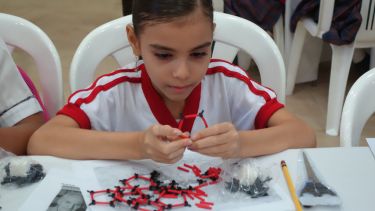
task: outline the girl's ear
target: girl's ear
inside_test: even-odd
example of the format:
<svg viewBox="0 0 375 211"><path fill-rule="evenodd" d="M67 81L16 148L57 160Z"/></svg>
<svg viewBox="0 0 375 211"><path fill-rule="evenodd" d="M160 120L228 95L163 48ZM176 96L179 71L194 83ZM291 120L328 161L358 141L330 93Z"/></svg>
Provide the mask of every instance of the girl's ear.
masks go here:
<svg viewBox="0 0 375 211"><path fill-rule="evenodd" d="M133 52L135 56L141 56L140 44L138 39L134 31L133 25L129 24L126 26L127 37L130 45L131 45Z"/></svg>

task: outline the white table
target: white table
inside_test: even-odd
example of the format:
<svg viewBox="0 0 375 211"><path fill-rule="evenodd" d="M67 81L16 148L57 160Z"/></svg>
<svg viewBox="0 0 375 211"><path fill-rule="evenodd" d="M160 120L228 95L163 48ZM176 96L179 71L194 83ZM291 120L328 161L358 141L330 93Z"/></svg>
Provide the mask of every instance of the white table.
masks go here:
<svg viewBox="0 0 375 211"><path fill-rule="evenodd" d="M375 160L367 147L355 147L351 148L326 148L306 149L315 165L323 176L325 181L339 194L343 202L342 206L338 208L326 207L317 207L306 209L311 211L322 210L343 210L352 211L356 210L365 211L375 210ZM16 210L22 203L32 192L39 184L35 184L24 188L11 190L0 187L0 206L2 206L2 210ZM46 156L32 156L32 158L40 162L47 170L56 167L63 170L72 170L71 164L78 161L69 160ZM278 163L282 160L286 160L293 180L294 182L296 178L297 163L296 158L299 150L289 150L267 157L267 159L271 159ZM283 189L287 190L287 185L285 183L281 184Z"/></svg>
<svg viewBox="0 0 375 211"><path fill-rule="evenodd" d="M339 209L327 208L319 207L306 210L336 210L357 211L355 210L368 211L375 210L375 161L368 147L355 147L351 148L320 148L308 150L313 161L328 184L336 190L340 196L343 202L343 206Z"/></svg>
<svg viewBox="0 0 375 211"><path fill-rule="evenodd" d="M373 155L375 159L375 138L366 138L368 145L373 154Z"/></svg>

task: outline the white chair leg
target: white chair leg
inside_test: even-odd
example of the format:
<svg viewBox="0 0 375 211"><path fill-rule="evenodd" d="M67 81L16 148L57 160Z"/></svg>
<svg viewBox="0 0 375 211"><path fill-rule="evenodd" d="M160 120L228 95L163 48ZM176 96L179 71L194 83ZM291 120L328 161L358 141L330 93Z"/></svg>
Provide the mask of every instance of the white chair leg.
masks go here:
<svg viewBox="0 0 375 211"><path fill-rule="evenodd" d="M284 24L284 55L285 63L286 67L288 67L289 57L291 51L291 47L293 40L294 35L290 30L290 21L293 13L295 9L300 2L300 0L287 0L286 2L285 0L285 5Z"/></svg>
<svg viewBox="0 0 375 211"><path fill-rule="evenodd" d="M293 92L295 84L298 69L300 61L302 51L305 39L306 39L307 33L307 32L302 22L299 22L296 29L293 40L290 52L289 57L287 72L287 76L286 93L287 95L291 95Z"/></svg>
<svg viewBox="0 0 375 211"><path fill-rule="evenodd" d="M216 11L223 12L224 10L224 0L213 0L212 3L213 3L214 11Z"/></svg>
<svg viewBox="0 0 375 211"><path fill-rule="evenodd" d="M337 46L331 44L332 50L332 60L330 80L329 85L328 105L327 112L326 131L326 135L337 136L339 128L343 104L346 88L347 81L350 67L354 51L354 47L352 43L351 45Z"/></svg>
<svg viewBox="0 0 375 211"><path fill-rule="evenodd" d="M283 16L280 16L279 20L276 23L273 28L273 37L275 42L278 47L280 52L285 60L286 59L285 55L284 40L284 31L283 20Z"/></svg>
<svg viewBox="0 0 375 211"><path fill-rule="evenodd" d="M372 49L371 47L370 56L370 69L375 67L375 47L373 47Z"/></svg>
<svg viewBox="0 0 375 211"><path fill-rule="evenodd" d="M300 64L298 67L298 72L296 77L295 84L308 82L315 81L318 79L318 73L320 60L322 52L323 41L319 38L314 37L312 36L308 33L305 39L300 60Z"/></svg>

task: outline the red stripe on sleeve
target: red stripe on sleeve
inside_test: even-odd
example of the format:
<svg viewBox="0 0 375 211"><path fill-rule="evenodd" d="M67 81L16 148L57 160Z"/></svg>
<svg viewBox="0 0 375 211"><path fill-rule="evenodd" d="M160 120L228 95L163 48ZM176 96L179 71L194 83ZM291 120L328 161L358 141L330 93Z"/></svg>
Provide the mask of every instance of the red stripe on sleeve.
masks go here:
<svg viewBox="0 0 375 211"><path fill-rule="evenodd" d="M90 120L86 114L85 112L75 105L70 103L68 103L59 111L58 111L57 115L65 115L70 117L76 121L82 129L91 129L91 125Z"/></svg>
<svg viewBox="0 0 375 211"><path fill-rule="evenodd" d="M273 99L268 101L264 104L258 112L256 116L254 126L255 124L255 129L259 129L266 128L267 126L267 124L272 115L278 110L284 107L284 105L280 103L275 99Z"/></svg>
<svg viewBox="0 0 375 211"><path fill-rule="evenodd" d="M226 68L222 66L217 66L213 68L209 68L207 72L207 75L217 73L219 72L224 74L225 76L235 78L240 80L247 84L248 87L251 92L259 96L261 96L267 101L271 100L271 96L264 90L257 89L251 82L250 78L247 76L245 76L237 72L229 70Z"/></svg>

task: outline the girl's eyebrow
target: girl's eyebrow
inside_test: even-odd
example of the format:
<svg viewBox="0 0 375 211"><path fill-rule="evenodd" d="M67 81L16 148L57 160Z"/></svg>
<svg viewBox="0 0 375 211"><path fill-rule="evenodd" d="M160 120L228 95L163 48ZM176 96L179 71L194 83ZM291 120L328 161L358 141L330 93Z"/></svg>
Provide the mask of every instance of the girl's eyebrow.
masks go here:
<svg viewBox="0 0 375 211"><path fill-rule="evenodd" d="M157 44L150 44L151 47L158 50L172 51L176 51L174 49L164 46Z"/></svg>
<svg viewBox="0 0 375 211"><path fill-rule="evenodd" d="M191 51L193 51L208 47L212 46L211 45L211 42L206 42L202 44L197 46L198 47L194 47Z"/></svg>
<svg viewBox="0 0 375 211"><path fill-rule="evenodd" d="M151 47L158 50L172 51L172 52L176 51L172 48L168 47L157 44L150 44ZM199 45L191 49L191 51L197 50L203 48L211 46L211 42L206 42L204 43Z"/></svg>

